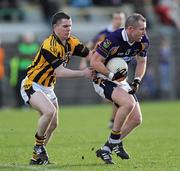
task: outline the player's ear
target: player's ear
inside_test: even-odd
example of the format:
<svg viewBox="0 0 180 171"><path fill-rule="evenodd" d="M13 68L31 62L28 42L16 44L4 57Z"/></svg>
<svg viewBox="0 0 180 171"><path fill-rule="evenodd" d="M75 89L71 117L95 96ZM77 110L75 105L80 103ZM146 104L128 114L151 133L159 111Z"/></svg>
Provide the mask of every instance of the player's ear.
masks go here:
<svg viewBox="0 0 180 171"><path fill-rule="evenodd" d="M128 28L130 31L134 29L134 27L133 26L129 26Z"/></svg>
<svg viewBox="0 0 180 171"><path fill-rule="evenodd" d="M52 27L54 30L56 26L56 24L53 24Z"/></svg>

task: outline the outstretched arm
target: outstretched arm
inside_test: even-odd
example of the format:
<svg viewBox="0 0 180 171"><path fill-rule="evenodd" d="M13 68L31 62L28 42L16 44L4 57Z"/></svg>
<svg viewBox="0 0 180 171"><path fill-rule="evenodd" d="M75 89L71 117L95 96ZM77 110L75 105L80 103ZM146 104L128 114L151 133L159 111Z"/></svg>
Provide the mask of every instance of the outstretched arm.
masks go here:
<svg viewBox="0 0 180 171"><path fill-rule="evenodd" d="M81 77L91 78L92 74L92 70L91 70L88 68L87 68L83 70L73 70L63 67L63 65L61 65L55 69L54 73L56 77L68 78L72 78Z"/></svg>

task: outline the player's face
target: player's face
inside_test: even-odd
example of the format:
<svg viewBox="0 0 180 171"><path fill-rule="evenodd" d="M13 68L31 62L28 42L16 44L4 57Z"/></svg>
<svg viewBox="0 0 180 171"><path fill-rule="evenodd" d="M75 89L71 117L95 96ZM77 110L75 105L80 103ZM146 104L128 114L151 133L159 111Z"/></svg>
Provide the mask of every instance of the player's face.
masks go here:
<svg viewBox="0 0 180 171"><path fill-rule="evenodd" d="M125 14L123 13L117 14L119 13L114 13L112 21L113 29L115 30L121 27L124 27L125 19Z"/></svg>
<svg viewBox="0 0 180 171"><path fill-rule="evenodd" d="M57 22L54 26L54 30L55 32L61 40L66 40L70 37L72 24L72 20L70 19L62 19L62 20Z"/></svg>
<svg viewBox="0 0 180 171"><path fill-rule="evenodd" d="M131 29L130 40L133 41L141 41L141 40L144 35L146 31L146 22L144 22L140 20L138 23L139 24L135 27L132 27Z"/></svg>

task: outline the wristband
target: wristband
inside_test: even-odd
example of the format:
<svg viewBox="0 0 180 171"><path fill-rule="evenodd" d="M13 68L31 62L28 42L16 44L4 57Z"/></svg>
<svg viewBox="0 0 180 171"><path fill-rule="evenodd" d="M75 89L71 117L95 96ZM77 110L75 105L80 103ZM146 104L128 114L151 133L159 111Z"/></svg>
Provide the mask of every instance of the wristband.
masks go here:
<svg viewBox="0 0 180 171"><path fill-rule="evenodd" d="M137 81L141 82L141 78L139 77L135 77L134 80L139 80Z"/></svg>
<svg viewBox="0 0 180 171"><path fill-rule="evenodd" d="M109 79L110 77L111 81L114 75L114 73L110 72L109 71L108 77Z"/></svg>

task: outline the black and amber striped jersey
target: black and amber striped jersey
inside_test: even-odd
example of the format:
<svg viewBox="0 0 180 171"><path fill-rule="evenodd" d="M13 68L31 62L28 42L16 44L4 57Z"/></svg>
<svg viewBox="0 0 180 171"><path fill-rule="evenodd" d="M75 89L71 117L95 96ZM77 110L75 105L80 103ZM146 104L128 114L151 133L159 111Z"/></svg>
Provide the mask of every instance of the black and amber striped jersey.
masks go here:
<svg viewBox="0 0 180 171"><path fill-rule="evenodd" d="M66 41L65 45L63 45L59 38L53 33L49 37L44 40L39 50L32 63L28 68L27 74L27 78L28 78L25 84L31 86L33 81L34 82L44 86L49 87L54 85L56 81L56 77L53 74L55 69L62 64L65 66L69 61L72 55L73 56L78 56L85 57L88 55L89 51L76 37L70 36L70 38Z"/></svg>

